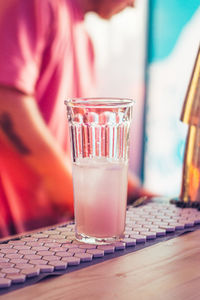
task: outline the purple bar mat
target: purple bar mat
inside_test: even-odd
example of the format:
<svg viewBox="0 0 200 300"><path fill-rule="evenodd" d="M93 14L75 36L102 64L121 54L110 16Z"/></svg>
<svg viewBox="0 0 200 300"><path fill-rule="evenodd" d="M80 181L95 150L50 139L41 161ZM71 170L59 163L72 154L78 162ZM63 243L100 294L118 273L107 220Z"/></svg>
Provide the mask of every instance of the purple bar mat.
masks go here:
<svg viewBox="0 0 200 300"><path fill-rule="evenodd" d="M183 234L191 232L200 228L200 212L194 208L179 208L174 205L157 201L158 202L150 202L136 208L132 206L128 206L127 210L126 221L125 235L122 241L107 245L95 245L80 243L75 240L73 223L69 223L46 230L22 236L17 239L11 239L0 243L0 295L16 290L49 278L55 276L82 269L83 268L148 247L157 243L171 239Z"/></svg>

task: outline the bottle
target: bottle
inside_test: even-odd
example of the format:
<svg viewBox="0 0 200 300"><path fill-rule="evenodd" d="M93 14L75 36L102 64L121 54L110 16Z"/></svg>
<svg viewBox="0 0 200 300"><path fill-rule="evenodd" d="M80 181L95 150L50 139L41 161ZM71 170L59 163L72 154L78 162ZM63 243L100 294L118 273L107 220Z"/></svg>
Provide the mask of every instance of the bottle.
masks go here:
<svg viewBox="0 0 200 300"><path fill-rule="evenodd" d="M188 130L186 141L184 156L183 170L182 179L182 184L180 198L180 202L191 204L200 202L200 47L199 47L194 65L192 74L187 91L185 99L181 116L181 121L189 125Z"/></svg>

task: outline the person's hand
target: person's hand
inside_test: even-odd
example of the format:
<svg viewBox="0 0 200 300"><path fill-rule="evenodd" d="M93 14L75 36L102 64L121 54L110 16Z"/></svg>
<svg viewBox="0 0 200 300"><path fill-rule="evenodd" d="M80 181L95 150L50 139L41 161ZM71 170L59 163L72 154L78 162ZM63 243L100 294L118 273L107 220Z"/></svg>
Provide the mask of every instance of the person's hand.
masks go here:
<svg viewBox="0 0 200 300"><path fill-rule="evenodd" d="M152 197L156 196L155 194L148 190L143 187L142 186L140 181L138 177L136 176L131 172L129 172L128 177L128 189L127 204L131 204L132 203L136 200L141 197L148 197L149 199Z"/></svg>

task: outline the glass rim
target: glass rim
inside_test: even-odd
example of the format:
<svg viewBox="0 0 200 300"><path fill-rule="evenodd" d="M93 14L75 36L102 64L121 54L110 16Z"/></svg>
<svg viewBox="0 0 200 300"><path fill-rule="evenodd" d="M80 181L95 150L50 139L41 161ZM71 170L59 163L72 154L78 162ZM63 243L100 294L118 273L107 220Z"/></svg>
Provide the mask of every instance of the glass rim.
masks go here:
<svg viewBox="0 0 200 300"><path fill-rule="evenodd" d="M79 97L75 98L69 98L64 101L65 105L72 107L87 108L99 108L97 107L105 108L103 107L109 108L124 107L128 107L132 106L135 102L136 101L130 98L114 97L85 97L77 98Z"/></svg>

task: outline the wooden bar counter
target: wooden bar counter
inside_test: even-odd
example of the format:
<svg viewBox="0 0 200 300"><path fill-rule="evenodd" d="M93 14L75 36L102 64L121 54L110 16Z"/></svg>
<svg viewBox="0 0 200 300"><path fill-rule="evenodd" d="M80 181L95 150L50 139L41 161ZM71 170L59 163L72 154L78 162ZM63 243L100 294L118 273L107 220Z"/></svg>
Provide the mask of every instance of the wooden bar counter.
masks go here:
<svg viewBox="0 0 200 300"><path fill-rule="evenodd" d="M105 261L64 275L53 277L32 285L5 294L0 297L4 300L12 299L17 300L37 299L42 300L46 299L51 300L70 299L100 299L141 300L157 299L166 300L196 300L200 299L200 230L195 231L154 245L135 252Z"/></svg>

